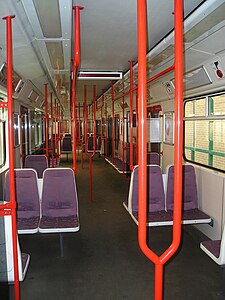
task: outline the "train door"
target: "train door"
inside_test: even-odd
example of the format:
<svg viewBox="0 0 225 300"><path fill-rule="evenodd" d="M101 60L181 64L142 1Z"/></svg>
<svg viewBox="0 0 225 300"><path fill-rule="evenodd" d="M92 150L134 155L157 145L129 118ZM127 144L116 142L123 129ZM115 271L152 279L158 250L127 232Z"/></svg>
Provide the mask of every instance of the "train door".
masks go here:
<svg viewBox="0 0 225 300"><path fill-rule="evenodd" d="M21 127L21 154L22 166L24 166L25 158L29 153L29 124L28 109L27 107L21 106L20 109Z"/></svg>

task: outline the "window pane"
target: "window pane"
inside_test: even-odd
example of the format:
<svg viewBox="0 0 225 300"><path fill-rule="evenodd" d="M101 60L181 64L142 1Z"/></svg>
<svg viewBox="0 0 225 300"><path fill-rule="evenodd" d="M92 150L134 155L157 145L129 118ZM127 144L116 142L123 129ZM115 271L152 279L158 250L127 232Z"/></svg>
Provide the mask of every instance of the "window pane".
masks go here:
<svg viewBox="0 0 225 300"><path fill-rule="evenodd" d="M210 102L210 114L213 115L225 115L225 95L221 95L217 96L211 96L209 100Z"/></svg>
<svg viewBox="0 0 225 300"><path fill-rule="evenodd" d="M201 120L199 121L195 121L195 147L201 149L208 150L209 140L209 121L205 120Z"/></svg>
<svg viewBox="0 0 225 300"><path fill-rule="evenodd" d="M185 117L193 117L194 115L194 103L193 101L189 101L185 103Z"/></svg>
<svg viewBox="0 0 225 300"><path fill-rule="evenodd" d="M206 114L206 98L202 98L204 99L199 99L194 101L194 110L195 116L205 116Z"/></svg>
<svg viewBox="0 0 225 300"><path fill-rule="evenodd" d="M186 121L185 124L185 146L188 146L193 147L194 145L194 129L195 121Z"/></svg>
<svg viewBox="0 0 225 300"><path fill-rule="evenodd" d="M222 152L225 153L225 120L214 120L213 123L213 150L218 152Z"/></svg>
<svg viewBox="0 0 225 300"><path fill-rule="evenodd" d="M213 156L213 167L219 169L224 170L225 172L225 157Z"/></svg>
<svg viewBox="0 0 225 300"><path fill-rule="evenodd" d="M200 163L206 165L208 165L208 154L203 153L199 152L195 152L195 162Z"/></svg>

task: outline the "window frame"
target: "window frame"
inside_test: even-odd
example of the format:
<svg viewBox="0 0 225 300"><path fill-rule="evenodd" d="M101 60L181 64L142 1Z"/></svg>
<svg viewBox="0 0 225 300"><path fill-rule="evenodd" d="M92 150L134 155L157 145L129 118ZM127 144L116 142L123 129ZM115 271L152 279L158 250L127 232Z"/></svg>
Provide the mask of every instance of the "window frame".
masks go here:
<svg viewBox="0 0 225 300"><path fill-rule="evenodd" d="M211 160L211 164L213 163L213 156L218 157L224 157L225 159L225 149L224 152L223 152L212 150L210 150L210 142L213 141L210 137L211 133L209 128L208 135L208 145L207 150L202 149L198 149L194 147L186 146L185 143L185 122L188 121L198 121L202 120L209 121L209 125L210 125L210 121L223 120L225 121L225 114L215 115L212 114L210 104L211 106L211 98L222 95L225 97L225 92L223 89L223 91L205 94L194 97L186 98L183 103L184 107L183 128L183 134L184 138L183 147L183 156L184 160L190 163L194 164L213 170L218 171L222 173L225 173L225 169L221 169L209 164L210 159L210 155L212 156ZM199 99L206 98L206 106L205 115L203 116L199 116L185 117L185 106L187 102L201 100ZM208 156L208 164L206 164L192 160L187 158L185 152L187 150L191 150L195 152L199 152L206 153ZM194 148L194 150L190 149Z"/></svg>

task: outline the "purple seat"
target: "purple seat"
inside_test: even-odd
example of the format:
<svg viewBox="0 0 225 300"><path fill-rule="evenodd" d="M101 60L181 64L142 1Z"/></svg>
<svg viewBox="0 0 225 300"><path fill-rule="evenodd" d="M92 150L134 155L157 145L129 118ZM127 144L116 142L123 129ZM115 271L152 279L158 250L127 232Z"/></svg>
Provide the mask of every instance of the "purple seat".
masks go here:
<svg viewBox="0 0 225 300"><path fill-rule="evenodd" d="M148 183L147 194L147 226L155 226L172 225L172 219L171 214L165 211L165 197L163 185L162 172L160 167L155 165L147 166ZM135 166L131 177L130 188L129 192L128 205L127 209L136 223L138 224L138 166Z"/></svg>
<svg viewBox="0 0 225 300"><path fill-rule="evenodd" d="M41 219L39 227L39 232L43 233L66 232L74 232L79 230L78 202L76 186L74 174L71 168L57 168L55 169L46 169L44 173L43 182L42 200L41 207Z"/></svg>
<svg viewBox="0 0 225 300"><path fill-rule="evenodd" d="M25 168L31 168L36 170L38 175L38 178L42 178L43 177L43 173L46 168L48 168L48 166L47 157L44 155L27 155L25 159Z"/></svg>
<svg viewBox="0 0 225 300"><path fill-rule="evenodd" d="M17 212L17 228L19 234L25 234L34 233L38 232L38 229L40 217L40 202L37 181L37 172L33 169L15 169L15 186L16 190ZM6 174L5 182L4 197L5 201L10 201L10 189L9 174L9 170Z"/></svg>
<svg viewBox="0 0 225 300"><path fill-rule="evenodd" d="M215 261L218 265L223 266L225 265L225 232L224 227L221 240L210 240L200 243L200 247L209 257Z"/></svg>
<svg viewBox="0 0 225 300"><path fill-rule="evenodd" d="M148 153L147 156L147 163L153 165L159 165L160 167L160 157L158 153L152 152L150 153Z"/></svg>
<svg viewBox="0 0 225 300"><path fill-rule="evenodd" d="M198 203L197 188L195 170L192 165L183 165L183 208L182 223L184 224L211 223L211 218L205 213L198 209ZM174 204L174 166L169 166L167 173L167 181L166 204L166 208L172 215Z"/></svg>

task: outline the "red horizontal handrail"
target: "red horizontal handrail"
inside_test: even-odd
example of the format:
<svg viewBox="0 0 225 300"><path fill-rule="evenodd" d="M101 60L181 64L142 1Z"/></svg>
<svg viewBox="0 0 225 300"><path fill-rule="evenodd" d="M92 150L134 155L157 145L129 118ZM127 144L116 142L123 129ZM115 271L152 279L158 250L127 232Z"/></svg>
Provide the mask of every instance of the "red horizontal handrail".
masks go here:
<svg viewBox="0 0 225 300"><path fill-rule="evenodd" d="M173 71L175 69L175 65L174 64L172 65L161 72L150 78L146 81L146 83L147 85L157 79L168 73ZM115 98L114 97L114 101L116 101L130 94L131 90L133 92L138 90L138 85L136 86L124 93Z"/></svg>

